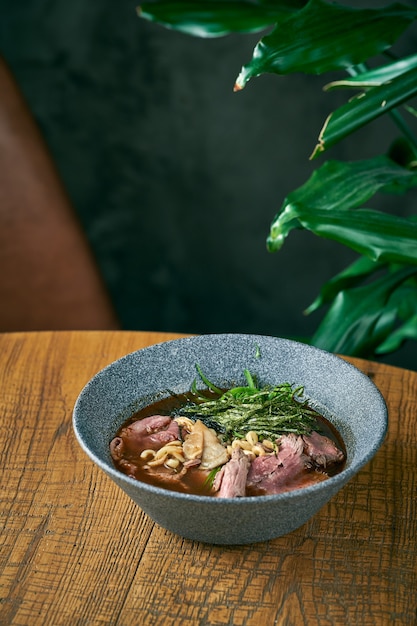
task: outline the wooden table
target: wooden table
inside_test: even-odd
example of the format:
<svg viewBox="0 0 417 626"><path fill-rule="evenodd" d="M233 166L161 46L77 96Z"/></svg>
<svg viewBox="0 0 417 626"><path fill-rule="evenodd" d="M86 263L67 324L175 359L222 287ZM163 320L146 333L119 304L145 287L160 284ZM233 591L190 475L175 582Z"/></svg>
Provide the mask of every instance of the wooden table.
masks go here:
<svg viewBox="0 0 417 626"><path fill-rule="evenodd" d="M216 547L185 540L158 527L93 464L79 447L72 431L72 409L80 389L99 369L126 353L175 336L158 333L124 332L74 332L13 333L0 335L0 385L1 464L0 511L1 536L0 565L0 625L43 626L108 624L122 626L135 625L198 626L346 625L417 624L417 373L357 359L349 359L373 379L387 401L390 418L388 438L373 460L309 523L287 536L268 542L242 547Z"/></svg>

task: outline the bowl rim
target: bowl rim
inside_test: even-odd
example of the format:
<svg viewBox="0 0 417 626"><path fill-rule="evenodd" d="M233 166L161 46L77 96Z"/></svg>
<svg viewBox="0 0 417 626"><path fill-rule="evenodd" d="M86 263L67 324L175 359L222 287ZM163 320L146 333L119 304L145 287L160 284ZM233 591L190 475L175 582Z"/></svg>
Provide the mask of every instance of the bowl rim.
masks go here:
<svg viewBox="0 0 417 626"><path fill-rule="evenodd" d="M131 487L136 491L140 491L163 497L169 497L179 501L206 503L212 506L220 506L226 503L233 506L254 506L258 503L267 501L296 500L303 497L307 494L330 490L336 491L357 474L359 470L371 460L383 443L388 429L388 412L385 400L381 392L375 384L367 375L354 365L340 356L317 347L294 340L270 335L264 335L249 333L209 333L182 337L159 342L130 352L109 363L90 378L81 390L75 402L72 417L73 431L80 446L91 460L118 484L122 483ZM355 464L347 466L339 473L325 480L315 484L277 494L269 494L254 496L245 496L237 498L223 498L179 492L140 481L121 472L98 456L85 442L80 424L80 411L85 398L93 386L110 371L116 367L123 366L124 362L129 362L136 355L154 350L163 345L199 341L207 341L214 338L265 339L272 340L289 345L301 346L305 349L316 353L320 353L351 370L366 382L379 402L381 415L379 435L369 449Z"/></svg>

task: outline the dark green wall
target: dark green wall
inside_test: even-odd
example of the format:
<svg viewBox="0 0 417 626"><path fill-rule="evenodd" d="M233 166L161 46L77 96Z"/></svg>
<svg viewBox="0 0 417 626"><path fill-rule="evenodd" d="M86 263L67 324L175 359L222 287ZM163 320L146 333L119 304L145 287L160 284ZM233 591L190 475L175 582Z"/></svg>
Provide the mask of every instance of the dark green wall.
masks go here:
<svg viewBox="0 0 417 626"><path fill-rule="evenodd" d="M341 96L321 94L323 79L298 75L284 78L268 76L253 80L243 92L236 94L231 89L242 64L250 58L257 36L202 40L171 32L136 18L136 2L34 1L11 3L2 1L1 52L10 65L43 132L75 208L81 218L125 328L197 332L241 331L301 337L313 332L319 317L305 317L302 311L315 297L322 283L355 257L350 251L302 232L293 234L280 254L267 254L265 244L270 221L287 193L306 180L313 168L308 159L324 119ZM328 155L335 158L360 158L384 151L394 130L379 121ZM402 353L401 364L417 367L414 355Z"/></svg>

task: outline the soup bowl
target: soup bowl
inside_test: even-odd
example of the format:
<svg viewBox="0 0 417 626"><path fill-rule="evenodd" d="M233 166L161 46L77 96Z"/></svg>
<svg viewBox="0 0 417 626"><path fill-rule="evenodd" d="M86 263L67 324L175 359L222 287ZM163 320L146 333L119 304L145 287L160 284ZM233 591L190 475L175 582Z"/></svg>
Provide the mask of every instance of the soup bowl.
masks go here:
<svg viewBox="0 0 417 626"><path fill-rule="evenodd" d="M367 376L338 356L305 344L277 337L242 334L216 334L182 338L160 343L129 354L110 364L91 379L80 393L73 410L73 427L79 443L89 457L147 514L159 525L185 538L213 544L245 544L273 539L294 531L320 510L375 454L382 443L387 429L387 409L381 393ZM215 385L224 388L246 383L243 370L248 369L261 385L289 382L303 387L308 403L331 422L343 439L347 455L346 462L341 472L319 483L281 494L234 498L221 498L176 492L141 482L118 471L111 460L109 444L122 424L138 410L173 393L178 394L188 392L197 376L196 363Z"/></svg>

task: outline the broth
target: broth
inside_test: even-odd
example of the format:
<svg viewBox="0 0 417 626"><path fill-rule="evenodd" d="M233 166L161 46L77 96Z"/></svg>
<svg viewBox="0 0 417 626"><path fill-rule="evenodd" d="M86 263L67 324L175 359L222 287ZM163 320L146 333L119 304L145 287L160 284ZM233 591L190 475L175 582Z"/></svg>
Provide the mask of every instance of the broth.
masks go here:
<svg viewBox="0 0 417 626"><path fill-rule="evenodd" d="M192 465L185 470L184 464L180 463L178 468L169 467L164 464L159 465L155 468L150 467L148 456L142 457L143 448L130 446L129 450L125 449L121 458L117 458L112 454L114 464L116 468L140 481L165 489L198 495L215 496L219 495L213 489L212 481L209 480L210 471L201 469L198 464ZM307 467L302 471L297 473L288 484L284 484L283 492L303 487L326 479L342 470L344 466L346 455L346 451L342 438L335 428L325 417L314 411L314 418L316 423L314 430L330 440L343 454L343 460L336 463L332 463L323 470L317 471L317 467ZM175 419L182 407L191 401L195 403L195 395L190 393L165 398L141 409L132 415L120 428L114 441L118 438L122 439L127 429L137 422L153 416L168 416ZM265 495L265 490L262 485L247 485L244 495L248 496ZM206 395L207 400L219 397L207 390ZM180 427L179 434L179 439L183 441L186 434Z"/></svg>

